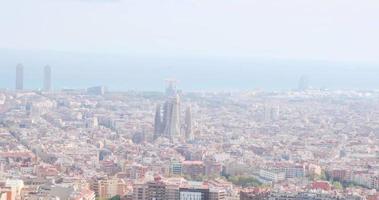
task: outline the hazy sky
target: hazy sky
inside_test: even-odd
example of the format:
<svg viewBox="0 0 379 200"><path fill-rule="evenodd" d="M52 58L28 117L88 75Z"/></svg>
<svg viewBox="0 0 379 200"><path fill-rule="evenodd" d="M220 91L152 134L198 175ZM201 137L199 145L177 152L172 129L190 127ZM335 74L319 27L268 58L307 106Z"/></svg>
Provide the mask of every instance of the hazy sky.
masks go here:
<svg viewBox="0 0 379 200"><path fill-rule="evenodd" d="M117 53L121 54L136 55L208 56L229 56L327 60L332 61L359 61L379 63L379 0L374 0L0 0L0 48L19 49L33 49L54 50L75 52Z"/></svg>

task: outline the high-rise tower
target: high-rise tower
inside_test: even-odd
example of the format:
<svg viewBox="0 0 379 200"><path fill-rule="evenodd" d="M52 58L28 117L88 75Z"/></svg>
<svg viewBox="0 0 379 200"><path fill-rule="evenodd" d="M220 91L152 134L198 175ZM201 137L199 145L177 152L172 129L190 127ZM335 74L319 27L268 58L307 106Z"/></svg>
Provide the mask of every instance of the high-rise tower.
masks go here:
<svg viewBox="0 0 379 200"><path fill-rule="evenodd" d="M168 98L165 103L163 112L164 114L163 118L162 135L168 138L172 139L176 137L180 136L180 98L176 88L176 80L174 79L169 79L165 81L167 82L166 93L167 98Z"/></svg>
<svg viewBox="0 0 379 200"><path fill-rule="evenodd" d="M23 74L24 68L22 64L18 64L16 67L16 84L15 82L16 86L16 90L23 90L23 80L24 76L23 78L24 75Z"/></svg>
<svg viewBox="0 0 379 200"><path fill-rule="evenodd" d="M192 124L192 116L191 107L189 107L191 106L187 107L185 115L185 137L187 142L195 140L194 139Z"/></svg>
<svg viewBox="0 0 379 200"><path fill-rule="evenodd" d="M167 99L163 106L163 111L160 106L161 105L157 106L156 111L154 125L154 139L155 139L161 136L168 138L171 140L176 137L180 137L180 131L181 127L180 120L180 98L178 93L177 93L175 85L173 81L168 81L168 86L166 90ZM162 112L164 113L162 117Z"/></svg>
<svg viewBox="0 0 379 200"><path fill-rule="evenodd" d="M161 117L161 107L159 103L156 108L155 118L154 123L154 140L161 136L162 132L162 127L163 123Z"/></svg>
<svg viewBox="0 0 379 200"><path fill-rule="evenodd" d="M51 67L48 65L44 67L44 75L43 90L46 91L51 91Z"/></svg>
<svg viewBox="0 0 379 200"><path fill-rule="evenodd" d="M166 108L165 113L167 114L166 118L166 122L164 130L163 135L171 139L174 137L180 136L180 101L179 96L177 93L174 97L170 97L168 101L166 103L165 110Z"/></svg>

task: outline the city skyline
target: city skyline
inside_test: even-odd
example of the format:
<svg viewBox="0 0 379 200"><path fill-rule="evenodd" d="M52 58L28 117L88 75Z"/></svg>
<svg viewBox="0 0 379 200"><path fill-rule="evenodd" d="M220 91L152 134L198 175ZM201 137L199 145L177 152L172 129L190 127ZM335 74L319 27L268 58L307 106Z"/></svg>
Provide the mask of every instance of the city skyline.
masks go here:
<svg viewBox="0 0 379 200"><path fill-rule="evenodd" d="M344 90L378 90L379 80L375 75L379 73L379 69L374 66L368 66L361 68L354 64L346 65L338 65L327 63L313 63L289 61L269 61L243 62L216 60L210 61L205 60L191 61L196 63L194 68L192 64L185 64L189 59L170 60L166 59L160 62L156 65L149 64L138 58L133 58L130 66L120 68L119 62L122 61L115 59L115 63L102 68L99 66L97 71L90 71L89 63L76 67L81 61L74 65L66 67L56 66L54 63L54 89L58 90L65 89L85 89L91 87L100 85L108 87L109 91L128 91L132 90L141 91L158 91L163 85L161 81L169 77L175 77L180 81L182 89L188 91L239 91L252 90L275 91L289 91L299 89L299 82L302 77L307 77L308 88L319 89ZM45 73L41 70L41 66L47 65L42 62L37 65L34 61L32 65L24 63L24 89L29 90L44 89L44 85L40 82L45 79ZM8 76L15 71L13 67L0 68L0 73L5 74L4 78L0 80L0 88L6 88L10 89L14 88L14 76ZM222 62L226 67L221 67L216 70L205 67L217 65ZM176 63L182 68L178 69L162 66L170 66ZM98 63L109 61L110 57L106 59L101 59ZM147 73L148 70L157 70L156 73ZM238 66L233 69L228 67L234 65ZM305 65L311 66L308 68L301 68ZM140 77L146 79L146 81L141 81ZM131 76L130 72L133 72L135 76ZM123 73L118 73L121 69Z"/></svg>
<svg viewBox="0 0 379 200"><path fill-rule="evenodd" d="M356 200L377 200L379 187L378 158L379 154L377 120L379 113L379 91L334 91L304 90L304 78L299 79L300 92L266 93L241 92L237 93L188 93L181 91L176 79L166 79L166 88L161 88L161 93L130 92L106 93L104 87L92 87L86 91L80 90L57 91L45 93L37 91L0 91L0 162L0 185L2 197L18 196L23 200L32 200L40 198L82 199L91 200L99 199L148 200L154 199L167 200L276 200L294 199L327 200L351 199Z"/></svg>
<svg viewBox="0 0 379 200"><path fill-rule="evenodd" d="M12 0L0 2L0 200L379 200L379 0L134 0Z"/></svg>

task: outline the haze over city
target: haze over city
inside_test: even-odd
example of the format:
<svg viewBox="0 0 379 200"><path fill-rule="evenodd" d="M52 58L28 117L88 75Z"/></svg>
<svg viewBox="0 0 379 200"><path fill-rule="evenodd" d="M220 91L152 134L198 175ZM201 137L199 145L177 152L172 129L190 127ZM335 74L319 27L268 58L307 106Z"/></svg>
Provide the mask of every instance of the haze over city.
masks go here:
<svg viewBox="0 0 379 200"><path fill-rule="evenodd" d="M0 200L379 200L379 11L379 1L326 0L120 0L13 0L0 2Z"/></svg>
<svg viewBox="0 0 379 200"><path fill-rule="evenodd" d="M19 63L23 63L25 68L27 88L38 88L42 74L40 68L47 64L54 66L55 88L88 87L95 84L103 84L114 90L158 90L157 82L169 77L177 77L185 90L244 90L249 89L286 90L295 89L300 76L305 75L310 77L311 85L317 88L350 89L375 89L378 84L378 40L379 30L377 24L379 4L375 1L362 0L359 4L352 0L308 1L291 0L287 1L259 1L239 0L231 2L225 0L183 1L79 0L40 0L34 1L17 0L2 2L0 9L0 24L3 30L0 32L1 74L8 74L0 83L2 88L12 88L13 67ZM146 77L147 81L140 83L136 77ZM85 77L72 80L72 77ZM145 73L152 70L157 73Z"/></svg>

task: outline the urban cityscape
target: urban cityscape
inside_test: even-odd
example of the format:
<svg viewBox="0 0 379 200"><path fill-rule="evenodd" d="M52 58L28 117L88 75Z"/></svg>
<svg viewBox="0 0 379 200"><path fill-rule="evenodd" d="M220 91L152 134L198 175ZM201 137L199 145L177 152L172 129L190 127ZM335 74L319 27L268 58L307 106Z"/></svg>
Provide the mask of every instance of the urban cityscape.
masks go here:
<svg viewBox="0 0 379 200"><path fill-rule="evenodd" d="M0 0L0 200L379 200L379 0Z"/></svg>
<svg viewBox="0 0 379 200"><path fill-rule="evenodd" d="M141 200L276 200L304 199L325 200L339 199L354 200L375 200L379 198L379 142L378 132L379 104L379 91L338 90L334 91L310 88L308 77L299 77L298 89L285 92L252 91L248 92L188 92L180 90L180 85L176 79L166 79L166 88L156 92L112 92L102 85L85 89L53 89L53 68L48 65L41 69L44 75L41 84L42 90L24 90L24 67L20 64L15 67L15 89L0 91L0 200L29 199L81 200L108 199Z"/></svg>

